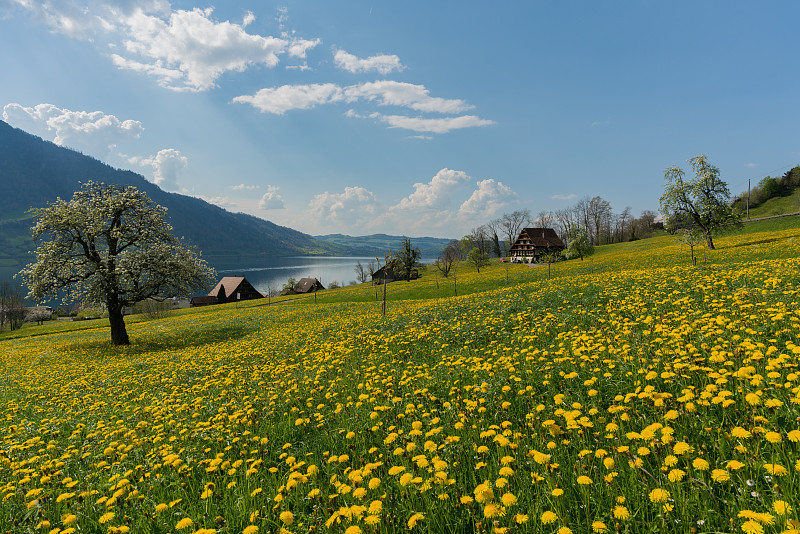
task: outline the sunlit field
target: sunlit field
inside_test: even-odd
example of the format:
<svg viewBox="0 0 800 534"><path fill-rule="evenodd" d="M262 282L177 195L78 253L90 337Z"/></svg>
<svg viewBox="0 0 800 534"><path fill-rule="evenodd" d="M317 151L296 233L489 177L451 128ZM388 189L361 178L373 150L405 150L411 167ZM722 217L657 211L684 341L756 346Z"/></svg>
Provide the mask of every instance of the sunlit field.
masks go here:
<svg viewBox="0 0 800 534"><path fill-rule="evenodd" d="M479 274L464 263L446 280L429 268L420 281L389 284L386 318L372 286L356 286L268 306L262 301L187 310L162 319L128 318L131 347L111 347L106 322L33 325L0 339L0 532L107 533L443 532L630 533L800 532L800 223L786 219L715 240L719 250L697 253L698 265L690 265L689 252L669 236L600 248L592 260L560 262L549 267L494 264Z"/></svg>

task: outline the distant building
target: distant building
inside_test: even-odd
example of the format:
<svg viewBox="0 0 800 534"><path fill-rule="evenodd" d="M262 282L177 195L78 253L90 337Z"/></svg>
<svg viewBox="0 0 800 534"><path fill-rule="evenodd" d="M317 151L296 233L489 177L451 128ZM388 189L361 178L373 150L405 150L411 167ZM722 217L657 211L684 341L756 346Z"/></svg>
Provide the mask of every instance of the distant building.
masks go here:
<svg viewBox="0 0 800 534"><path fill-rule="evenodd" d="M192 298L190 302L190 307L196 307L217 304L218 301L216 296L198 296Z"/></svg>
<svg viewBox="0 0 800 534"><path fill-rule="evenodd" d="M247 300L264 298L264 295L258 291L247 281L245 277L223 277L217 285L209 292L207 297L217 297L217 303L234 302Z"/></svg>
<svg viewBox="0 0 800 534"><path fill-rule="evenodd" d="M317 278L301 278L296 284L295 293L310 293L326 289Z"/></svg>
<svg viewBox="0 0 800 534"><path fill-rule="evenodd" d="M399 280L406 280L406 276L401 262L396 258L391 260L385 265L373 273L372 278L373 285L378 285L383 284L385 279L387 283ZM409 278L413 280L418 278L418 270L415 268L411 270Z"/></svg>
<svg viewBox="0 0 800 534"><path fill-rule="evenodd" d="M523 228L519 236L509 250L509 255L512 261L531 258L537 262L543 255L555 252L559 252L565 249L565 245L552 228Z"/></svg>

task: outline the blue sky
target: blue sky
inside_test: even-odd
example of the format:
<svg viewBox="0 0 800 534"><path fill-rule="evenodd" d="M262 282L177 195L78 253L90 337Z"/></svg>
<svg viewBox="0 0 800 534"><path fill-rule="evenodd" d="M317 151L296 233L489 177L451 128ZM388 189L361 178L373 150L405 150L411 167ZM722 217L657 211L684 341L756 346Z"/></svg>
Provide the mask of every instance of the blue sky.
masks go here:
<svg viewBox="0 0 800 534"><path fill-rule="evenodd" d="M496 2L450 1L319 1L195 3L162 0L76 1L0 0L0 109L8 123L121 168L135 170L167 190L198 196L233 211L242 211L312 234L342 233L360 235L381 232L419 236L458 237L501 213L525 207L534 214L571 205L584 196L601 195L619 212L629 205L636 216L644 209L657 210L665 168L705 152L736 194L746 189L748 180L779 174L800 162L800 141L796 133L800 98L796 21L800 19L800 4L792 2L677 1Z"/></svg>

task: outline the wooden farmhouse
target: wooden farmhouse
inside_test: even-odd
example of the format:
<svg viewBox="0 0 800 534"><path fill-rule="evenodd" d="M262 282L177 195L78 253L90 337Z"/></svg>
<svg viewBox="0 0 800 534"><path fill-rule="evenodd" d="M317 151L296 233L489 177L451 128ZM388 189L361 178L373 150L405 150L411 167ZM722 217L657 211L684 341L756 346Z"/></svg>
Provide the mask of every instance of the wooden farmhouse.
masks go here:
<svg viewBox="0 0 800 534"><path fill-rule="evenodd" d="M208 297L217 297L217 303L235 302L238 301L264 298L264 295L258 291L247 281L245 277L223 277L217 285L209 292Z"/></svg>
<svg viewBox="0 0 800 534"><path fill-rule="evenodd" d="M325 289L319 280L315 278L302 278L296 282L294 289L285 289L280 292L281 296L296 294L304 294L311 293Z"/></svg>
<svg viewBox="0 0 800 534"><path fill-rule="evenodd" d="M385 265L373 273L372 278L373 285L379 285L384 283L384 278L387 283L399 280L406 280L402 265L398 259L392 259ZM410 274L410 279L414 280L418 278L418 271L415 267Z"/></svg>
<svg viewBox="0 0 800 534"><path fill-rule="evenodd" d="M509 250L509 255L512 261L528 261L529 257L536 263L542 256L550 253L559 252L565 249L565 245L552 228L523 228L519 236Z"/></svg>
<svg viewBox="0 0 800 534"><path fill-rule="evenodd" d="M315 278L302 278L296 283L295 293L310 293L325 289L319 280Z"/></svg>

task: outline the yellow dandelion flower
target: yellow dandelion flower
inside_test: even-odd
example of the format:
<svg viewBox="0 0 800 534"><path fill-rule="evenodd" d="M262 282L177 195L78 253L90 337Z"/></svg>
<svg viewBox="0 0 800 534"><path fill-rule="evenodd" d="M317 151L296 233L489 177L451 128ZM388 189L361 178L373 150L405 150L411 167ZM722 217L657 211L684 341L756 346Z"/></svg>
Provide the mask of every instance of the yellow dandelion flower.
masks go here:
<svg viewBox="0 0 800 534"><path fill-rule="evenodd" d="M64 526L68 526L72 525L76 523L78 519L76 515L67 513L68 514L64 514L61 518L62 523Z"/></svg>
<svg viewBox="0 0 800 534"><path fill-rule="evenodd" d="M413 529L420 521L424 520L424 515L420 513L414 513L409 519L407 523L407 525L409 529Z"/></svg>
<svg viewBox="0 0 800 534"><path fill-rule="evenodd" d="M98 521L102 524L106 523L110 521L115 517L115 513L113 512L108 512L100 516Z"/></svg>
<svg viewBox="0 0 800 534"><path fill-rule="evenodd" d="M361 528L355 525L351 525L345 530L345 534L361 534L362 532Z"/></svg>
<svg viewBox="0 0 800 534"><path fill-rule="evenodd" d="M513 518L516 523L519 524L523 524L527 522L529 518L529 516L524 514L516 514Z"/></svg>
<svg viewBox="0 0 800 534"><path fill-rule="evenodd" d="M473 502L473 498L469 496L463 496L459 499L461 503L466 505L471 503Z"/></svg>
<svg viewBox="0 0 800 534"><path fill-rule="evenodd" d="M572 531L572 530L565 526L561 526L563 527L559 528L556 534L573 534Z"/></svg>
<svg viewBox="0 0 800 534"><path fill-rule="evenodd" d="M192 519L187 517L182 519L175 525L175 529L177 530L181 530L186 529L192 527L194 523Z"/></svg>
<svg viewBox="0 0 800 534"><path fill-rule="evenodd" d="M777 514L782 516L791 514L792 508L787 502L780 500L773 502L772 508Z"/></svg>
<svg viewBox="0 0 800 534"><path fill-rule="evenodd" d="M616 505L613 510L613 516L617 519L621 520L625 520L629 518L630 514L628 510L625 506L620 505Z"/></svg>
<svg viewBox="0 0 800 534"><path fill-rule="evenodd" d="M695 469L703 471L704 470L708 470L710 466L708 462L704 459L700 458L695 458L692 463L692 465Z"/></svg>
<svg viewBox="0 0 800 534"><path fill-rule="evenodd" d="M649 493L649 497L650 501L656 503L660 502L664 502L670 497L670 493L665 490L660 488L656 488Z"/></svg>
<svg viewBox="0 0 800 534"><path fill-rule="evenodd" d="M712 480L716 482L725 482L730 480L730 475L726 470L720 469L714 469L711 474Z"/></svg>
<svg viewBox="0 0 800 534"><path fill-rule="evenodd" d="M686 472L680 469L673 469L668 473L668 477L671 482L677 482L681 480L685 477L686 473Z"/></svg>
<svg viewBox="0 0 800 534"><path fill-rule="evenodd" d="M764 464L764 468L772 475L777 476L783 476L788 473L787 469L782 466L778 464Z"/></svg>
<svg viewBox="0 0 800 534"><path fill-rule="evenodd" d="M160 513L168 509L169 508L167 504L163 503L159 503L161 504L156 505L155 510L156 513Z"/></svg>
<svg viewBox="0 0 800 534"><path fill-rule="evenodd" d="M258 527L255 525L249 525L243 530L242 534L256 534L258 531Z"/></svg>
<svg viewBox="0 0 800 534"><path fill-rule="evenodd" d="M279 517L281 521L284 525L288 526L292 524L294 520L294 516L292 512L287 510L280 513Z"/></svg>
<svg viewBox="0 0 800 534"><path fill-rule="evenodd" d="M760 523L754 520L749 520L744 522L741 526L741 530L746 534L763 534L764 530Z"/></svg>
<svg viewBox="0 0 800 534"><path fill-rule="evenodd" d="M782 437L779 433L772 431L765 433L765 439L771 443L779 443L782 441Z"/></svg>
<svg viewBox="0 0 800 534"><path fill-rule="evenodd" d="M506 493L501 496L501 500L502 504L506 507L508 507L512 506L517 503L517 497L511 493L509 492L510 493Z"/></svg>
<svg viewBox="0 0 800 534"><path fill-rule="evenodd" d="M378 488L381 484L381 480L378 478L371 478L368 484L368 486L370 490L374 490Z"/></svg>
<svg viewBox="0 0 800 534"><path fill-rule="evenodd" d="M608 531L608 528L605 523L604 523L600 521L594 521L591 525L592 531L596 533L604 533Z"/></svg>
<svg viewBox="0 0 800 534"><path fill-rule="evenodd" d="M590 477L584 475L577 477L577 483L580 485L588 485L592 484L592 481Z"/></svg>
<svg viewBox="0 0 800 534"><path fill-rule="evenodd" d="M540 521L544 524L550 524L558 520L558 516L553 512L548 510L549 511L546 511L541 514Z"/></svg>
<svg viewBox="0 0 800 534"><path fill-rule="evenodd" d="M494 503L487 503L484 508L484 516L488 518L500 517L504 515L504 511L502 507Z"/></svg>

